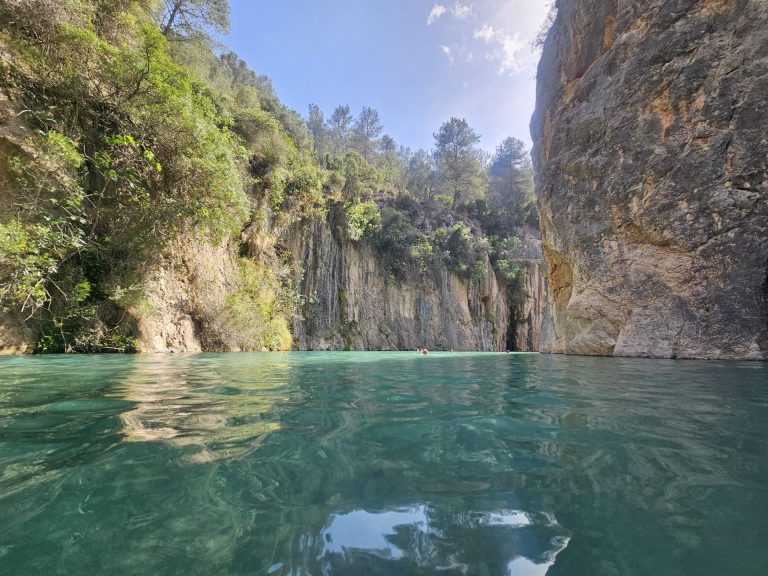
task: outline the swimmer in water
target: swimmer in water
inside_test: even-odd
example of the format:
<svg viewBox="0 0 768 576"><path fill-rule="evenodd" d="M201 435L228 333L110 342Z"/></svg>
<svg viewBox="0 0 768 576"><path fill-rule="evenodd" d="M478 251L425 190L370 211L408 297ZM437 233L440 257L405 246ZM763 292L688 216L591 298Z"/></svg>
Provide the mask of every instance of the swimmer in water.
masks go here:
<svg viewBox="0 0 768 576"><path fill-rule="evenodd" d="M428 356L428 350L426 348L422 348L421 351L422 355L426 356L427 354Z"/></svg>

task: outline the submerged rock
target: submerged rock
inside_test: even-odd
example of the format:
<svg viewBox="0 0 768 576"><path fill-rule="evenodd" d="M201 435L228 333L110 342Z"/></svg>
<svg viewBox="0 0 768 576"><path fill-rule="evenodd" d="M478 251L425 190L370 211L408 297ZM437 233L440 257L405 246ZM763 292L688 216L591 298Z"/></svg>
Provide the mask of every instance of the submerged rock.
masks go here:
<svg viewBox="0 0 768 576"><path fill-rule="evenodd" d="M542 350L561 353L632 356L765 359L768 355L768 25L768 4L760 0L584 0L558 3L559 14L546 41L538 72L537 108L532 122L533 150L549 291L542 335Z"/></svg>

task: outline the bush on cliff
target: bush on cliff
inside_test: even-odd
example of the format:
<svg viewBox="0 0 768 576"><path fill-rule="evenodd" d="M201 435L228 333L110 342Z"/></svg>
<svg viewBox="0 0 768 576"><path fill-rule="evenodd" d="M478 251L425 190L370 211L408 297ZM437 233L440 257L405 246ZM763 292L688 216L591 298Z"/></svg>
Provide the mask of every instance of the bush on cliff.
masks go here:
<svg viewBox="0 0 768 576"><path fill-rule="evenodd" d="M0 80L30 134L12 156L5 179L12 196L0 205L0 307L20 311L45 336L40 349L68 351L114 347L114 333L128 339L133 328L125 314L111 313L122 306L116 295L135 283L154 256L179 234L211 239L236 238L247 221L262 214L288 222L322 209L323 175L290 133L307 134L302 122L258 91L259 84L252 73L227 84L220 80L240 64L231 58L217 59L203 37L177 42L163 34L155 19L154 1L121 2L17 0L0 5L0 17L9 24L0 34ZM90 333L87 347L77 345ZM284 334L275 340L285 346Z"/></svg>

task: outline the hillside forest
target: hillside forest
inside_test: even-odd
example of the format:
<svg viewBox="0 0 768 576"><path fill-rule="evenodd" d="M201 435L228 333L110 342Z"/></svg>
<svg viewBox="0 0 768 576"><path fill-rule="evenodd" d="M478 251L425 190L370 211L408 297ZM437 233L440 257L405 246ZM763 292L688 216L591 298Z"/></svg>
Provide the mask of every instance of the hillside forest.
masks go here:
<svg viewBox="0 0 768 576"><path fill-rule="evenodd" d="M238 265L225 302L199 307L199 321L211 326L208 349L220 349L226 335L236 334L239 350L291 349L291 319L299 312L301 269L280 238L292 226L315 220L325 221L341 241L369 244L395 280L416 279L434 269L447 269L466 278L480 277L490 264L512 299L521 297L522 235L536 233L538 223L529 155L523 142L510 136L489 153L480 148L480 136L464 118L451 117L435 129L432 149L409 150L388 135L375 108L352 109L344 103L329 111L312 104L303 116L281 104L268 78L251 71L242 59L213 40L228 31L229 11L227 0L1 0L0 5L0 191L0 305L4 314L33 333L36 352L116 352L137 350L135 315L148 307L145 291L148 272L159 256L187 242L221 246Z"/></svg>

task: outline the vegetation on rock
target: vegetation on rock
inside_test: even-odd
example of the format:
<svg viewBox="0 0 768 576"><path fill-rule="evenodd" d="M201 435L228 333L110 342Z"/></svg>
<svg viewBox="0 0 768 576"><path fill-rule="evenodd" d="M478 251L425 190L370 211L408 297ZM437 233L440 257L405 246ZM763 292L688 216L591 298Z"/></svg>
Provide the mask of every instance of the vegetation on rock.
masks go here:
<svg viewBox="0 0 768 576"><path fill-rule="evenodd" d="M1 0L0 17L6 24L0 34L0 106L5 122L0 139L7 160L0 167L0 313L11 312L35 329L40 352L132 351L139 347L136 319L156 257L177 242L226 244L240 277L228 284L224 304L194 315L208 327L208 349L290 349L289 325L300 300L288 256L280 252L278 237L293 222L327 217L339 238L372 244L396 278L417 277L432 268L445 268L469 277L482 275L489 260L511 287L520 271L514 236L523 227L536 225L530 165L522 142L509 138L490 159L477 146L479 137L464 119L452 118L436 131L434 150L408 150L385 134L377 111L365 106L355 118L348 106L338 106L327 120L318 106L311 106L306 120L279 102L267 77L255 75L235 53L218 51L208 33L227 30L229 8L225 0Z"/></svg>

